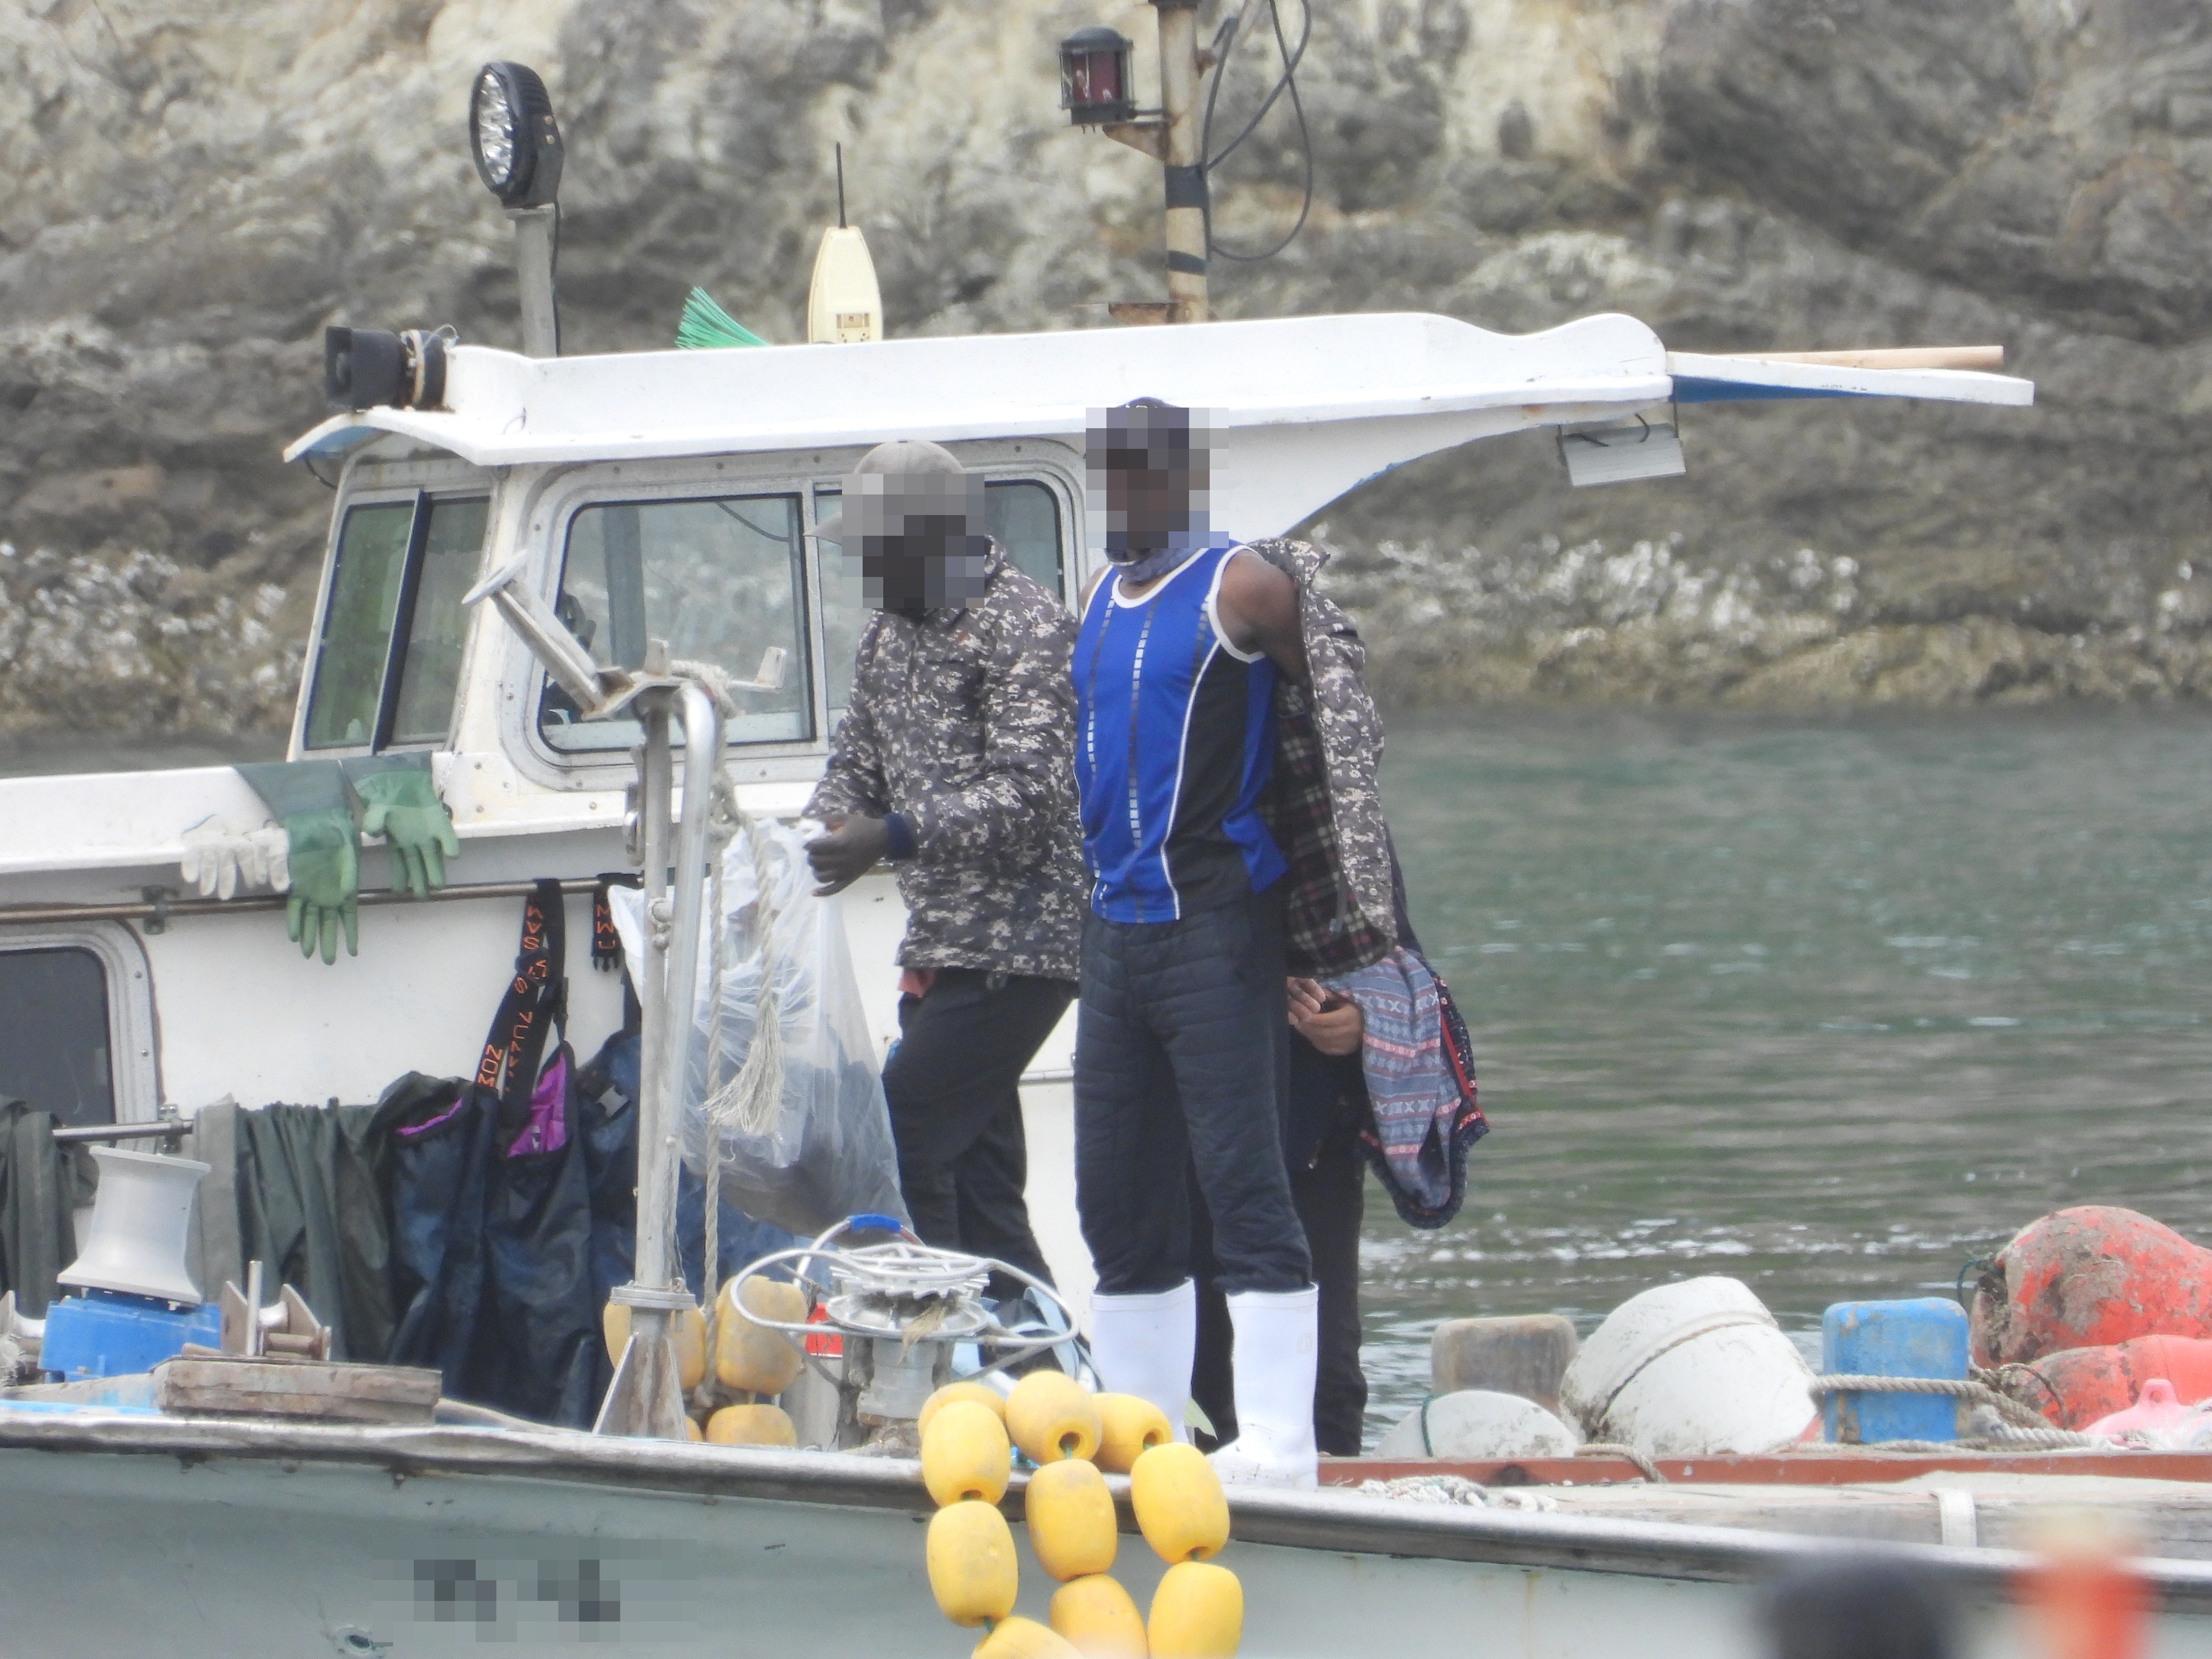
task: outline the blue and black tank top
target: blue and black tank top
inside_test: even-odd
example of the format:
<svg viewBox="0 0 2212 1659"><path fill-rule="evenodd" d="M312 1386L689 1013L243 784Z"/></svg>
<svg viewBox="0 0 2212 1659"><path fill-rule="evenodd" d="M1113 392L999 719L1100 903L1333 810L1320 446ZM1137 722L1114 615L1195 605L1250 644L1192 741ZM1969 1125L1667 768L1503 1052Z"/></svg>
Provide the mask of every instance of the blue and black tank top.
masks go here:
<svg viewBox="0 0 2212 1659"><path fill-rule="evenodd" d="M1200 548L1137 600L1122 596L1118 573L1098 581L1085 608L1071 665L1078 701L1076 761L1085 856L1094 878L1091 902L1097 915L1118 923L1174 921L1263 890L1287 867L1255 809L1273 762L1275 665L1262 653L1240 653L1220 633L1214 610L1223 571L1237 546Z"/></svg>

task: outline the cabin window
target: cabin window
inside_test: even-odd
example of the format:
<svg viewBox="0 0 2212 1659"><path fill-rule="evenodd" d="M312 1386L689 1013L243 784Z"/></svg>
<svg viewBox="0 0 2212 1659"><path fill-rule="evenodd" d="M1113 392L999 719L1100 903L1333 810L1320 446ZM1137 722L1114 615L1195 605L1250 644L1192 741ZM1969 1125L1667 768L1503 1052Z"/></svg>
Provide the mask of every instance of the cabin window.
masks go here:
<svg viewBox="0 0 2212 1659"><path fill-rule="evenodd" d="M989 483L986 494L990 533L1007 549L1013 563L1057 598L1066 599L1064 553L1058 500L1049 487L1036 482L1017 481Z"/></svg>
<svg viewBox="0 0 2212 1659"><path fill-rule="evenodd" d="M775 650L782 653L781 678L772 689L737 688L738 713L726 722L727 739L738 744L805 742L815 737L805 619L805 568L799 496L775 495L591 504L569 520L557 612L597 664L641 667L647 639L665 639L673 659L709 662L743 683L759 679ZM578 721L568 695L549 682L540 703L539 725L547 743L563 752L628 749L638 737L634 719Z"/></svg>
<svg viewBox="0 0 2212 1659"><path fill-rule="evenodd" d="M1065 602L1064 560L1059 501L1048 486L1030 480L987 483L988 532L1007 550L1012 562ZM848 705L860 633L871 612L863 598L857 552L848 559L837 543L820 542L824 644L830 708L839 712ZM837 510L842 495L837 490L819 490L816 496L817 521Z"/></svg>
<svg viewBox="0 0 2212 1659"><path fill-rule="evenodd" d="M0 1098L18 1098L73 1127L113 1123L116 1120L106 971L99 956L82 947L0 951Z"/></svg>
<svg viewBox="0 0 2212 1659"><path fill-rule="evenodd" d="M417 496L410 500L358 504L348 509L343 522L318 648L302 747L380 750L392 744L438 744L447 737L459 678L465 620L460 602L477 571L488 518L489 498Z"/></svg>

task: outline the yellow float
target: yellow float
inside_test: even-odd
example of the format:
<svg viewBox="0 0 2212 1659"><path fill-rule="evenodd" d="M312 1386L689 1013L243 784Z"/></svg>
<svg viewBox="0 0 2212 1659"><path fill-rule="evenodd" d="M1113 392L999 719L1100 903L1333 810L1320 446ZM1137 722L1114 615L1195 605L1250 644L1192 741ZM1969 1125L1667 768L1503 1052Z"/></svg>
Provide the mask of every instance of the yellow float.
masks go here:
<svg viewBox="0 0 2212 1659"><path fill-rule="evenodd" d="M1103 1476L1094 1464L1080 1459L1069 1459L1042 1466L1029 1480L1024 1498L1024 1520L1036 1559L1052 1578L1061 1581L1107 1572L1114 1564L1117 1539L1115 1509Z"/></svg>
<svg viewBox="0 0 2212 1659"><path fill-rule="evenodd" d="M681 1310L673 1322L674 1346L681 1389L686 1394L699 1385L706 1373L708 1339L706 1316L696 1306ZM631 1308L611 1299L603 1308L603 1335L611 1362L618 1364L631 1333Z"/></svg>
<svg viewBox="0 0 2212 1659"><path fill-rule="evenodd" d="M1155 1592L1146 1627L1150 1659L1233 1659L1241 1638L1243 1605L1241 1584L1235 1574L1222 1567L1197 1561L1184 1561L1168 1569Z"/></svg>
<svg viewBox="0 0 2212 1659"><path fill-rule="evenodd" d="M986 1407L1005 1422L1005 1398L996 1389L969 1379L945 1384L932 1393L922 1407L917 1419L917 1432L925 1437L937 1413L953 1401L966 1401Z"/></svg>
<svg viewBox="0 0 2212 1659"><path fill-rule="evenodd" d="M1141 1533L1156 1553L1170 1564L1202 1560L1218 1553L1229 1540L1229 1509L1218 1475L1197 1447L1179 1443L1159 1445L1142 1453L1129 1474L1131 1498Z"/></svg>
<svg viewBox="0 0 2212 1659"><path fill-rule="evenodd" d="M973 1650L973 1659L1080 1659L1079 1650L1052 1629L1024 1618L1008 1618L999 1622Z"/></svg>
<svg viewBox="0 0 2212 1659"><path fill-rule="evenodd" d="M999 1417L987 1407L970 1400L958 1399L948 1402L922 1428L921 1450L924 1482L933 1500L941 1506L965 1499L978 1499L994 1505L1004 1494L1010 1477L1011 1451L1005 1427Z"/></svg>
<svg viewBox="0 0 2212 1659"><path fill-rule="evenodd" d="M1127 1474L1143 1451L1175 1441L1173 1430L1164 1413L1150 1401L1131 1395L1103 1393L1094 1396L1094 1404L1102 1421L1102 1437L1095 1461L1103 1470Z"/></svg>
<svg viewBox="0 0 2212 1659"><path fill-rule="evenodd" d="M1115 1579L1101 1573L1072 1578L1053 1594L1048 1616L1052 1629L1066 1638L1085 1659L1147 1659L1148 1642L1144 1617L1126 1589Z"/></svg>
<svg viewBox="0 0 2212 1659"><path fill-rule="evenodd" d="M1010 1433L1024 1455L1041 1466L1069 1458L1090 1459L1097 1449L1102 1433L1101 1418L1090 1393L1066 1374L1054 1370L1040 1370L1022 1376L1006 1401L1006 1422Z"/></svg>
<svg viewBox="0 0 2212 1659"><path fill-rule="evenodd" d="M955 1624L967 1628L1007 1619L1018 1592L1018 1565L1010 1526L993 1504L969 1498L941 1508L929 1523L926 1543L927 1570L933 1593L942 1613Z"/></svg>
<svg viewBox="0 0 2212 1659"><path fill-rule="evenodd" d="M708 1443L722 1445L746 1445L793 1448L797 1446L795 1426L790 1416L773 1404L742 1404L725 1407L712 1413L708 1422L704 1437Z"/></svg>
<svg viewBox="0 0 2212 1659"><path fill-rule="evenodd" d="M798 1285L756 1274L726 1285L716 1304L714 1361L716 1377L724 1386L765 1396L779 1395L795 1380L805 1364L796 1341L754 1322L748 1314L797 1323L804 1322L807 1314L806 1296Z"/></svg>

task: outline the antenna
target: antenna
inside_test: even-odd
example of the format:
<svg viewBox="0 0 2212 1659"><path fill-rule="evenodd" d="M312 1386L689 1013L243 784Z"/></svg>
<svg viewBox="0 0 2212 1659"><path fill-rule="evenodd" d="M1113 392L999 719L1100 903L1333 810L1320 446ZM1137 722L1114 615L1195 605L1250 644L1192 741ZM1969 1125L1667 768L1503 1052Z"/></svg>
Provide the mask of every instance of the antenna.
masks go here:
<svg viewBox="0 0 2212 1659"><path fill-rule="evenodd" d="M838 228L846 228L847 220L842 158L842 143L835 145L838 210Z"/></svg>

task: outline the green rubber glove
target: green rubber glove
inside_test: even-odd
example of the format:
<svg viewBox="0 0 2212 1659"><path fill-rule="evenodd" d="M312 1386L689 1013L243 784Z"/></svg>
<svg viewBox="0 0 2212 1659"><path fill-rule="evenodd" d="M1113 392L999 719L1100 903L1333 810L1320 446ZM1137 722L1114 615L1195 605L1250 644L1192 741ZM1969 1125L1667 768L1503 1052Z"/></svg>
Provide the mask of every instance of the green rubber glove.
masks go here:
<svg viewBox="0 0 2212 1659"><path fill-rule="evenodd" d="M286 831L290 881L287 906L287 935L300 945L303 957L312 957L319 947L325 963L335 963L341 932L349 955L358 955L359 844L352 798L343 771L336 761L243 763L235 769L264 800Z"/></svg>
<svg viewBox="0 0 2212 1659"><path fill-rule="evenodd" d="M299 943L303 957L313 956L319 944L323 962L334 964L341 928L349 956L358 956L359 836L349 808L319 809L285 818L292 884L287 902L288 936Z"/></svg>
<svg viewBox="0 0 2212 1659"><path fill-rule="evenodd" d="M434 791L428 756L419 754L350 758L343 763L347 776L367 808L362 825L366 833L385 839L392 861L392 887L411 891L418 900L446 884L444 859L459 855L459 848L449 814Z"/></svg>

